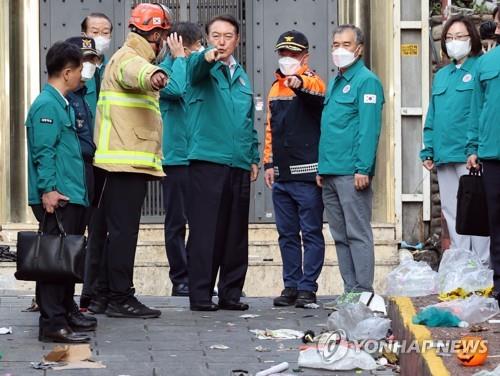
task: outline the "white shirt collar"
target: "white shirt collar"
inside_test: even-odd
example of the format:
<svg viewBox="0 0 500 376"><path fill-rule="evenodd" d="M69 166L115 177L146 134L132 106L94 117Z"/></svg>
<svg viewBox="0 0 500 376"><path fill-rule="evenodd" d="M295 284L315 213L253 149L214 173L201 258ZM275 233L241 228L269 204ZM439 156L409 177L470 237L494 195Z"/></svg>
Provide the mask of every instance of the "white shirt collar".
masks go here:
<svg viewBox="0 0 500 376"><path fill-rule="evenodd" d="M238 64L233 55L231 55L228 62L222 61L221 62L222 64L227 65L230 71L231 77L233 76L235 71Z"/></svg>
<svg viewBox="0 0 500 376"><path fill-rule="evenodd" d="M61 90L57 89L54 85L53 87L61 96L65 102L67 106L69 106L69 102L66 98L60 91Z"/></svg>

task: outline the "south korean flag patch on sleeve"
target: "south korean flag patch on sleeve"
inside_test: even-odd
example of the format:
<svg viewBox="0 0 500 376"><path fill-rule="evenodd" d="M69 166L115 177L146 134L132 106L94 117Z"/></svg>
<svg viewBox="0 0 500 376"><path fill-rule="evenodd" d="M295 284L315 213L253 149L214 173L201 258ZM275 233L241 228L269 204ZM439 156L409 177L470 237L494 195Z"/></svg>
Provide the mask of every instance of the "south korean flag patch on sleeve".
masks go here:
<svg viewBox="0 0 500 376"><path fill-rule="evenodd" d="M367 104L376 104L377 102L377 96L374 94L364 94L364 103Z"/></svg>

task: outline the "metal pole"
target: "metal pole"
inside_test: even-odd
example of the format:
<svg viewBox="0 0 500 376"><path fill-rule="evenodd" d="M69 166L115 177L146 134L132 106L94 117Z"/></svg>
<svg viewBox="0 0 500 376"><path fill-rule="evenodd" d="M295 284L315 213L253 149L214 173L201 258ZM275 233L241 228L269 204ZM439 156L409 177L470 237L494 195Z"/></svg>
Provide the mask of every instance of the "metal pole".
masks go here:
<svg viewBox="0 0 500 376"><path fill-rule="evenodd" d="M366 65L370 68L371 62L371 52L370 48L371 42L371 20L370 22L371 11L370 0L339 0L338 4L339 10L339 24L344 24L348 23L356 25L364 32L365 36L364 55L363 57Z"/></svg>

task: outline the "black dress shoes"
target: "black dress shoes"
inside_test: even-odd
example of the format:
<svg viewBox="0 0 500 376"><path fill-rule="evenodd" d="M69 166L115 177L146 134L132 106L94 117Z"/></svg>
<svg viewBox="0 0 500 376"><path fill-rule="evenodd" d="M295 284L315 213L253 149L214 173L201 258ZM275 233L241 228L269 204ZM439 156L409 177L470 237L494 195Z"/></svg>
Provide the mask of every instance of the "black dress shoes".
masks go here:
<svg viewBox="0 0 500 376"><path fill-rule="evenodd" d="M86 316L79 312L77 313L72 313L68 314L67 319L69 325L73 331L78 332L94 331L97 327L97 320L90 320L95 318Z"/></svg>
<svg viewBox="0 0 500 376"><path fill-rule="evenodd" d="M295 303L295 307L300 308L304 308L308 304L316 303L316 295L314 292L310 291L298 291L298 295Z"/></svg>
<svg viewBox="0 0 500 376"><path fill-rule="evenodd" d="M212 302L208 302L210 303L197 303L199 304L191 303L190 306L190 310L193 311L217 311L219 308L220 307L216 304Z"/></svg>
<svg viewBox="0 0 500 376"><path fill-rule="evenodd" d="M188 284L180 283L182 284L175 285L173 286L171 296L180 296L185 297L189 296L189 289Z"/></svg>
<svg viewBox="0 0 500 376"><path fill-rule="evenodd" d="M234 301L225 301L221 300L218 304L219 305L219 309L223 310L244 311L249 309L249 305L245 303Z"/></svg>
<svg viewBox="0 0 500 376"><path fill-rule="evenodd" d="M70 329L63 328L55 331L49 331L41 329L39 335L39 341L44 342L52 342L74 344L84 343L89 342L91 338L84 334L74 332Z"/></svg>
<svg viewBox="0 0 500 376"><path fill-rule="evenodd" d="M298 296L298 292L296 288L291 288L289 287L282 290L281 295L273 300L273 305L276 306L281 307L290 306L295 304Z"/></svg>

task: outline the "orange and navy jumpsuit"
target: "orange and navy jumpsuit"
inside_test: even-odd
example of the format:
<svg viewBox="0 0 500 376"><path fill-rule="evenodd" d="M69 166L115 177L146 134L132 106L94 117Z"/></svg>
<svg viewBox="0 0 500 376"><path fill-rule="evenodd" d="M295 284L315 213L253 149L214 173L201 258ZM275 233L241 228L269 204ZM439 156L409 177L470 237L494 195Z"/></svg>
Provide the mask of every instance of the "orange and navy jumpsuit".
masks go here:
<svg viewBox="0 0 500 376"><path fill-rule="evenodd" d="M320 77L304 65L300 69L296 75L304 84L298 89L292 89L285 86L286 77L278 71L276 75L276 80L271 87L268 97L267 119L265 137L265 144L263 161L265 169L274 168L276 181L314 181L317 171L321 116L325 92L325 85Z"/></svg>

